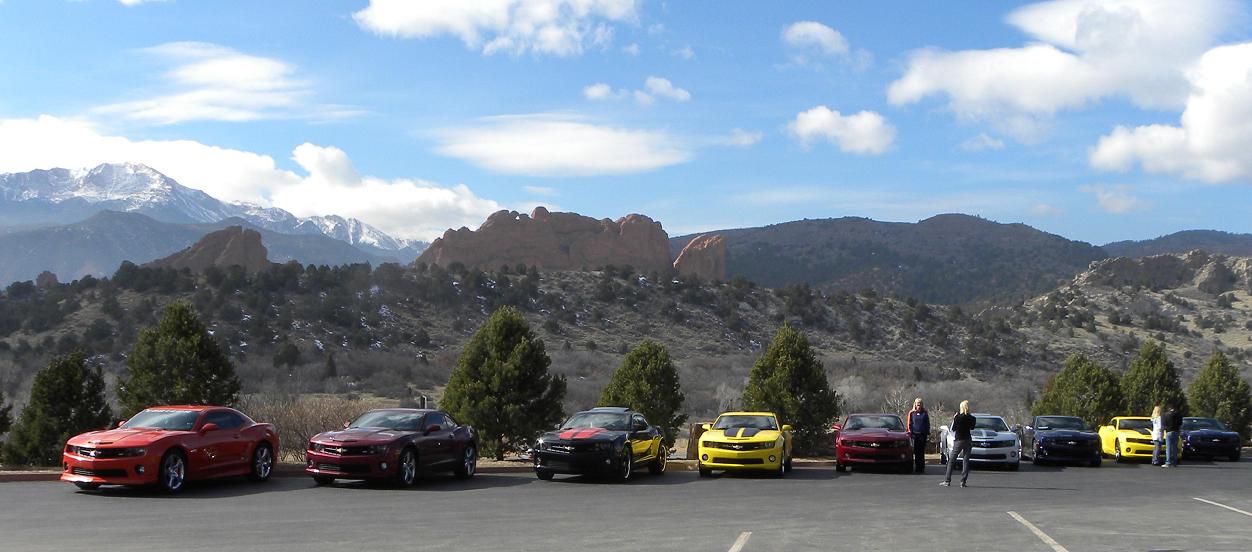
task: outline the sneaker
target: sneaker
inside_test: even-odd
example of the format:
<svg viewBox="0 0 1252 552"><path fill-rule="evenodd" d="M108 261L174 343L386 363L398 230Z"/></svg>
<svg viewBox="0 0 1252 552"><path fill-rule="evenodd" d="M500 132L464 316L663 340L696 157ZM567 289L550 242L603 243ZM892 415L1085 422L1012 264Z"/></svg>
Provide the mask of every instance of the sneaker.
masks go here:
<svg viewBox="0 0 1252 552"><path fill-rule="evenodd" d="M944 487L948 487L950 486L950 482L946 481L944 481L940 483L940 486Z"/></svg>
<svg viewBox="0 0 1252 552"><path fill-rule="evenodd" d="M960 487L964 488L968 487L967 486L966 482L962 481L960 485Z"/></svg>
<svg viewBox="0 0 1252 552"><path fill-rule="evenodd" d="M1159 467L1166 468L1174 467L1169 464L1160 464L1162 465Z"/></svg>

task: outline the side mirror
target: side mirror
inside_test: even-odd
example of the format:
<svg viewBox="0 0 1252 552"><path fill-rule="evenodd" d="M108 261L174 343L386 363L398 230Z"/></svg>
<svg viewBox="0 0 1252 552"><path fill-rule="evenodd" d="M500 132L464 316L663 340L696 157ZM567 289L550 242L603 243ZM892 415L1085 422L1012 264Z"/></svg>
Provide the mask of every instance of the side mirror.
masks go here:
<svg viewBox="0 0 1252 552"><path fill-rule="evenodd" d="M116 426L117 428L121 428L128 420L123 419L123 420L118 421Z"/></svg>
<svg viewBox="0 0 1252 552"><path fill-rule="evenodd" d="M553 429L558 430L560 430L562 426L562 424L558 424L560 423L554 425Z"/></svg>
<svg viewBox="0 0 1252 552"><path fill-rule="evenodd" d="M428 435L434 432L441 430L441 427L438 425L431 425L426 428L424 434Z"/></svg>
<svg viewBox="0 0 1252 552"><path fill-rule="evenodd" d="M841 431L843 426L839 423L835 423L831 425L831 429L836 432ZM788 428L791 426L784 426Z"/></svg>
<svg viewBox="0 0 1252 552"><path fill-rule="evenodd" d="M706 423L700 425L703 431L711 431L712 429L712 424Z"/></svg>
<svg viewBox="0 0 1252 552"><path fill-rule="evenodd" d="M791 425L786 425L786 424L782 426L781 430L784 432L791 432L793 429Z"/></svg>
<svg viewBox="0 0 1252 552"><path fill-rule="evenodd" d="M1027 432L1032 432L1035 430L1034 426L1028 425L1024 427L1024 430Z"/></svg>
<svg viewBox="0 0 1252 552"><path fill-rule="evenodd" d="M205 423L201 428L199 433L202 435L206 434L210 432L215 431L219 429L218 425L214 423Z"/></svg>
<svg viewBox="0 0 1252 552"><path fill-rule="evenodd" d="M351 422L349 421L344 421L342 425L343 429L349 429L350 427Z"/></svg>

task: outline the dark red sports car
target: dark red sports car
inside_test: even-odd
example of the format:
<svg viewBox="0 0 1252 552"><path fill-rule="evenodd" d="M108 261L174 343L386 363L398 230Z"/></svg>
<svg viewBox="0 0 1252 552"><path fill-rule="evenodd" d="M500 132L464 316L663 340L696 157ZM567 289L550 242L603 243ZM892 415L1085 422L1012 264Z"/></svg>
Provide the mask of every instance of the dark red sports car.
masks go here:
<svg viewBox="0 0 1252 552"><path fill-rule="evenodd" d="M903 472L912 472L912 444L900 416L893 414L850 414L842 424L836 424L834 428L836 432L836 469L841 472L853 465L884 465L894 467Z"/></svg>
<svg viewBox="0 0 1252 552"><path fill-rule="evenodd" d="M187 481L231 476L246 475L257 481L266 481L271 475L275 459L274 451L279 450L279 437L272 424L258 423L236 410L224 407L198 406L161 406L147 409L135 415L115 429L89 432L71 438L64 448L62 481L72 482L81 489L94 490L103 485L156 485L167 492L174 493L181 491Z"/></svg>
<svg viewBox="0 0 1252 552"><path fill-rule="evenodd" d="M474 476L477 460L477 435L473 427L456 424L446 413L435 410L394 408L369 411L347 424L343 430L321 433L311 438L306 451L306 471L319 486L332 483L337 479L362 480L390 480L401 486L413 486L419 472L449 471L463 479Z"/></svg>

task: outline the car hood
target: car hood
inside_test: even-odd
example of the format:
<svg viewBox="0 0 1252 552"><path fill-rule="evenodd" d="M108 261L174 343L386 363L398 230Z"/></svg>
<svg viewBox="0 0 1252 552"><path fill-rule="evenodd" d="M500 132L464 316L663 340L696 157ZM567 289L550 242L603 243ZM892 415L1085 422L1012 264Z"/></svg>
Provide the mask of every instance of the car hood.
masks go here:
<svg viewBox="0 0 1252 552"><path fill-rule="evenodd" d="M1183 433L1189 437L1204 438L1215 438L1220 437L1224 438L1233 437L1237 437L1240 435L1236 432L1222 430L1204 429L1194 430L1184 431Z"/></svg>
<svg viewBox="0 0 1252 552"><path fill-rule="evenodd" d="M339 443L360 445L387 444L412 433L382 428L350 428L345 430L325 432L317 435L311 440L324 443Z"/></svg>
<svg viewBox="0 0 1252 552"><path fill-rule="evenodd" d="M1123 435L1129 436L1138 437L1144 436L1151 437L1152 433L1150 428L1143 428L1139 429L1117 429L1118 434Z"/></svg>
<svg viewBox="0 0 1252 552"><path fill-rule="evenodd" d="M781 432L777 430L767 430L752 428L730 428L723 430L711 430L704 433L702 438L735 442L766 441L774 441L780 437Z"/></svg>
<svg viewBox="0 0 1252 552"><path fill-rule="evenodd" d="M1056 430L1037 430L1035 434L1038 438L1073 439L1080 438L1092 439L1097 437L1096 433L1088 431L1083 431L1067 429L1058 429Z"/></svg>
<svg viewBox="0 0 1252 552"><path fill-rule="evenodd" d="M1012 432L1003 432L986 429L973 429L971 432L971 436L973 440L999 440L1016 439L1017 435Z"/></svg>
<svg viewBox="0 0 1252 552"><path fill-rule="evenodd" d="M614 441L626 434L624 431L617 431L600 428L579 428L575 429L563 429L545 433L541 438L545 441L576 441L583 442Z"/></svg>
<svg viewBox="0 0 1252 552"><path fill-rule="evenodd" d="M152 444L159 440L172 436L190 434L190 432L144 428L135 428L129 429L120 428L116 429L88 432L69 439L68 444L78 446L88 446L92 447L103 446L109 447L144 446Z"/></svg>
<svg viewBox="0 0 1252 552"><path fill-rule="evenodd" d="M866 429L845 430L841 431L840 436L848 438L856 438L857 440L872 441L879 441L877 440L890 441L898 440L909 436L905 431L895 431L878 428L864 428Z"/></svg>

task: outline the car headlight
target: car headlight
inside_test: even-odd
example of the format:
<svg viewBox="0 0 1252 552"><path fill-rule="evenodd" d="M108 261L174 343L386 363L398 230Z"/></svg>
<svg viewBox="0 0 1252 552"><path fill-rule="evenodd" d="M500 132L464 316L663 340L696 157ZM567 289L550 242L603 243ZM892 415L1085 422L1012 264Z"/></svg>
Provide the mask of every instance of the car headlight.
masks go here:
<svg viewBox="0 0 1252 552"><path fill-rule="evenodd" d="M389 448L389 445L373 445L368 448L370 454L382 454L386 453Z"/></svg>
<svg viewBox="0 0 1252 552"><path fill-rule="evenodd" d="M326 446L320 443L310 442L308 449L317 452L323 452Z"/></svg>
<svg viewBox="0 0 1252 552"><path fill-rule="evenodd" d="M607 442L599 442L596 446L598 450L606 451L614 449L614 443L606 441Z"/></svg>
<svg viewBox="0 0 1252 552"><path fill-rule="evenodd" d="M906 439L907 440L901 440L897 441L892 445L896 448L901 448L906 447L910 445L910 441Z"/></svg>
<svg viewBox="0 0 1252 552"><path fill-rule="evenodd" d="M135 447L131 448L126 448L118 449L115 454L116 457L135 457L144 456L146 453L146 449L141 447Z"/></svg>

